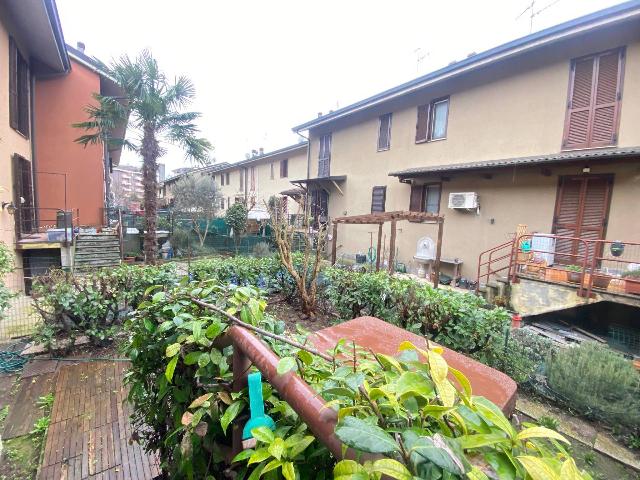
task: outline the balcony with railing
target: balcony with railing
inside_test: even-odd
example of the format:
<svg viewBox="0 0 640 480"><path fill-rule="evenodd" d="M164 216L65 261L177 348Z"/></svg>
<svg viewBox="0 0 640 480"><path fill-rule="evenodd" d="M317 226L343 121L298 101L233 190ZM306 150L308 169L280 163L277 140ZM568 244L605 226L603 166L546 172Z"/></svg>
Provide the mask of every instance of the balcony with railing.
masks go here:
<svg viewBox="0 0 640 480"><path fill-rule="evenodd" d="M588 299L598 294L629 297L634 300L640 299L640 243L631 241L609 240L595 240L550 234L528 233L517 236L512 240L480 253L477 273L478 285L477 290L497 279L507 283L518 283L521 278L540 281L575 288L578 296Z"/></svg>
<svg viewBox="0 0 640 480"><path fill-rule="evenodd" d="M54 248L70 246L79 225L79 209L66 210L44 207L20 207L15 208L14 214L16 227L16 249Z"/></svg>

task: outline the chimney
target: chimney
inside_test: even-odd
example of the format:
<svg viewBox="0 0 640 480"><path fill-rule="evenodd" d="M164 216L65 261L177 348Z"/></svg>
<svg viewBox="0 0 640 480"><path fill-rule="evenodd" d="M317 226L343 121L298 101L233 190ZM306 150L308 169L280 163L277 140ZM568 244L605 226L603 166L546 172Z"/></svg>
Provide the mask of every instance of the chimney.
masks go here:
<svg viewBox="0 0 640 480"><path fill-rule="evenodd" d="M85 53L85 49L86 47L84 42L78 41L77 44L77 48L80 52Z"/></svg>
<svg viewBox="0 0 640 480"><path fill-rule="evenodd" d="M322 112L318 112L317 117L318 115L318 118L322 117Z"/></svg>
<svg viewBox="0 0 640 480"><path fill-rule="evenodd" d="M264 149L265 148L261 147L259 149L259 155L262 155L260 156L264 155Z"/></svg>

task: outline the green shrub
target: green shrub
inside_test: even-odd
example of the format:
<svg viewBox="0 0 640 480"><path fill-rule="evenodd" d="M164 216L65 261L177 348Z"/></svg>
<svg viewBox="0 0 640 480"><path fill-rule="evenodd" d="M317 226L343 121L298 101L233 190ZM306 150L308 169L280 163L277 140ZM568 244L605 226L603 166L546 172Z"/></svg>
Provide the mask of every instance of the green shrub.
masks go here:
<svg viewBox="0 0 640 480"><path fill-rule="evenodd" d="M37 337L38 341L50 347L54 338L62 334L66 337L73 339L77 335L87 335L93 343L99 343L111 339L122 323L126 315L140 303L147 288L154 285L169 286L177 281L174 266L170 264L159 266L137 266L124 264L115 268L105 268L83 275L76 275L60 270L55 270L45 276L38 277L34 282L32 294L34 301L34 307L43 319L40 333Z"/></svg>
<svg viewBox="0 0 640 480"><path fill-rule="evenodd" d="M394 358L357 349L358 369L343 358L351 358L353 346L340 342L335 348L333 362L267 337L262 337L281 358L276 371L283 374L294 368L340 418L334 433L345 445L363 453L376 453L379 457L375 462L346 460L339 463L315 438L292 408L266 383L262 385L266 411L276 422L275 432L263 427L252 430L257 445L238 454L230 468L222 453L231 446L231 426L247 415L246 391L231 391L231 347L222 347L228 319L211 310L204 310L189 299L197 297L276 334L282 334L285 326L265 314L266 303L257 289L250 287L226 287L211 281L183 283L168 293L158 291L140 305L136 314L128 319L125 326L132 340L126 350L133 364L126 381L131 385L129 399L134 405L133 423L147 450L159 451L163 470L169 478L205 478L225 472L225 477L243 479L324 479L333 467L334 477L379 480L381 473L404 479L483 478L482 471L494 478L535 478L536 472L545 471L545 478L559 479L562 472L578 479L583 477L562 445L564 438L555 432L526 423L519 432L494 404L481 397L473 397L469 382L461 373L449 368L436 347L428 352L404 343L400 357ZM448 379L448 372L458 379L458 390Z"/></svg>
<svg viewBox="0 0 640 480"><path fill-rule="evenodd" d="M506 346L504 337L497 337L492 348L473 356L480 361L507 374L522 387L528 386L537 372L542 373L545 362L549 355L557 348L552 341L525 328L510 330Z"/></svg>
<svg viewBox="0 0 640 480"><path fill-rule="evenodd" d="M13 254L4 242L0 242L0 320L2 320L4 311L8 308L10 300L14 295L5 284L4 278L3 277L13 271L14 263Z"/></svg>
<svg viewBox="0 0 640 480"><path fill-rule="evenodd" d="M326 268L323 273L326 279L326 297L342 318L347 320L364 315L372 315L411 331L424 334L441 344L463 353L471 354L495 347L509 321L509 314L505 309L492 307L478 296L446 289L434 289L429 285L412 280L393 277L386 272L365 273L336 268Z"/></svg>
<svg viewBox="0 0 640 480"><path fill-rule="evenodd" d="M611 423L615 423L635 428L640 428L640 375L628 360L604 346L599 345L594 342L586 342L576 347L563 349L550 356L547 366L547 375L550 388L559 395L561 400L573 409L586 415L592 416Z"/></svg>

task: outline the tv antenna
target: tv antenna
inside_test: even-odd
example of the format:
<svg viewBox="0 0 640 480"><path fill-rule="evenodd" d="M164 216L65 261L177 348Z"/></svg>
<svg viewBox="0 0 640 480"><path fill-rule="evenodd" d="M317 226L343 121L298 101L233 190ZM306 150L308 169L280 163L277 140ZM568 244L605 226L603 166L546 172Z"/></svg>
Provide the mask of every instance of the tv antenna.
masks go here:
<svg viewBox="0 0 640 480"><path fill-rule="evenodd" d="M421 64L429 54L429 52L425 52L422 48L418 47L413 52L416 57L416 72L420 74L420 68Z"/></svg>
<svg viewBox="0 0 640 480"><path fill-rule="evenodd" d="M522 17L528 12L530 27L529 33L532 33L533 27L533 23L534 17L538 16L541 13L559 2L561 0L554 0L550 3L543 7L537 10L536 9L537 0L531 0L528 6L524 10L524 11L515 18L518 20Z"/></svg>

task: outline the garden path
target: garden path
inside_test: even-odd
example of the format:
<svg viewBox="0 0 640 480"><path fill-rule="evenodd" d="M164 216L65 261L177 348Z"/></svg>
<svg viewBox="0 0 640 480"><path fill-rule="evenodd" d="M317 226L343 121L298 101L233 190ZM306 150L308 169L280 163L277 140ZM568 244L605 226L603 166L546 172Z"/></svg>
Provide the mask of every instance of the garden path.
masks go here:
<svg viewBox="0 0 640 480"><path fill-rule="evenodd" d="M42 480L59 479L75 480L84 479L131 479L150 480L161 474L156 456L146 454L140 445L131 440L132 428L129 422L130 408L126 400L127 390L123 383L123 377L129 365L125 362L93 361L64 366L59 371L55 389L55 398L51 414L51 421L45 445L42 466L38 478Z"/></svg>

